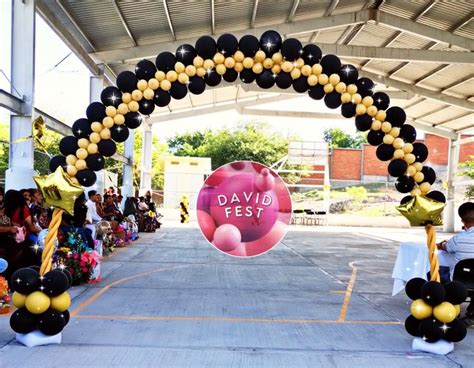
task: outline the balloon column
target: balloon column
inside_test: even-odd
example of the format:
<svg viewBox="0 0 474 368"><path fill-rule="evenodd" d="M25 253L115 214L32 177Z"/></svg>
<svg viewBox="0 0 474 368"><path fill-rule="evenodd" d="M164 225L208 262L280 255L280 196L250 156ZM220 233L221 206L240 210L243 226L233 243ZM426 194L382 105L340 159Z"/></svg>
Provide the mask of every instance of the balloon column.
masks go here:
<svg viewBox="0 0 474 368"><path fill-rule="evenodd" d="M183 223L188 223L189 221L189 204L188 200L186 196L182 196L180 204L180 222Z"/></svg>

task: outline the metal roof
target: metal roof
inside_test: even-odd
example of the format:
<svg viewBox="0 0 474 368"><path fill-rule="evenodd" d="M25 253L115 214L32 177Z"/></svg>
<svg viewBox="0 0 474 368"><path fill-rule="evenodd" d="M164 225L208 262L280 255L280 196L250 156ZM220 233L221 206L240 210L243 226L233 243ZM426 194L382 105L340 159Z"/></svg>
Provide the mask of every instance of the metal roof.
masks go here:
<svg viewBox="0 0 474 368"><path fill-rule="evenodd" d="M208 1L158 0L154 1L98 0L36 0L37 10L95 74L104 72L110 80L120 71L132 68L139 58L153 58L158 53L165 50L175 51L180 43L195 41L201 35L217 35L231 31L238 36L248 33L259 35L266 29L276 29L285 36L297 37L303 42L313 42L321 45L324 53L336 53L344 61L358 66L364 74L374 79L379 89L393 91L404 98L395 100L405 109L410 120L420 128L450 137L474 130L474 1L451 0L292 0L212 0ZM156 109L154 115L166 119L171 111L178 114L200 106L216 107L220 103L246 102L247 106L279 96L279 91L265 92L256 86L223 85L197 96L190 96L184 100L172 102L167 109ZM406 91L404 97L397 91Z"/></svg>

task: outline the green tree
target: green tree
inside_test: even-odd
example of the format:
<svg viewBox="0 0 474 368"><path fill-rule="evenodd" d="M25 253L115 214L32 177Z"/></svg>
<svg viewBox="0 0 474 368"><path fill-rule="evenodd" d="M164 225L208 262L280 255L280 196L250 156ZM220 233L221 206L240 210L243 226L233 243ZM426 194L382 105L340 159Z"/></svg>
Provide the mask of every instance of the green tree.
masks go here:
<svg viewBox="0 0 474 368"><path fill-rule="evenodd" d="M324 141L328 142L331 147L346 148L359 148L363 144L367 142L366 136L360 133L355 137L345 132L339 128L331 128L325 130L323 134Z"/></svg>
<svg viewBox="0 0 474 368"><path fill-rule="evenodd" d="M460 176L465 176L471 179L474 179L474 155L470 155L468 160L464 162L459 164L459 166L465 168L457 173ZM465 194L466 198L470 200L474 198L474 187L473 185L466 187L466 191Z"/></svg>

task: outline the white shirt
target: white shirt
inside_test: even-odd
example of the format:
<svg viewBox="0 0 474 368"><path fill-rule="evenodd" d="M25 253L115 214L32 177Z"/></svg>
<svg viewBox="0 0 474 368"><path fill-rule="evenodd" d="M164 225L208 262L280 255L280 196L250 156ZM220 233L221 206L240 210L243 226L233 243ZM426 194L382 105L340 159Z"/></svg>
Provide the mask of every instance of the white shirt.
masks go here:
<svg viewBox="0 0 474 368"><path fill-rule="evenodd" d="M87 217L91 219L92 219L92 223L96 223L97 222L102 221L102 219L97 213L97 211L96 204L89 199L86 203L88 210Z"/></svg>
<svg viewBox="0 0 474 368"><path fill-rule="evenodd" d="M474 258L474 226L466 230L461 232L449 239L446 245L446 250L450 253L454 253L457 261L465 259Z"/></svg>

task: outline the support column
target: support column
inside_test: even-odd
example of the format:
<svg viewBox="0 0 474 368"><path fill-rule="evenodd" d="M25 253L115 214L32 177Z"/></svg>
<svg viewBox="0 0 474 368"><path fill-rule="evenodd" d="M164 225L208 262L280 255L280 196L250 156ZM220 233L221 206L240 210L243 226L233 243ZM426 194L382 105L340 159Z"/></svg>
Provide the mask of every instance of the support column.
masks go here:
<svg viewBox="0 0 474 368"><path fill-rule="evenodd" d="M133 173L134 148L135 134L135 130L130 128L130 134L128 138L124 144L124 156L129 160L128 163L124 163L123 168L122 186L121 191L124 198L124 203L126 198L134 196Z"/></svg>
<svg viewBox="0 0 474 368"><path fill-rule="evenodd" d="M143 149L142 160L142 166L140 182L140 195L143 195L147 190L151 190L151 185L152 163L152 129L150 125L146 119L143 125L143 141L142 145Z"/></svg>
<svg viewBox="0 0 474 368"><path fill-rule="evenodd" d="M34 76L35 54L35 0L25 0L23 1L12 1L11 70L12 93L16 95L15 90L19 92L24 102L22 115L11 116L10 125L9 168L6 172L6 182L5 189L17 189L36 187L33 178L36 173L34 169L34 155L33 140L29 139L18 143L13 143L18 139L32 135L32 117L34 98Z"/></svg>
<svg viewBox="0 0 474 368"><path fill-rule="evenodd" d="M90 95L90 102L94 102L96 101L100 102L100 95L105 86L105 81L103 76L91 76L90 79L90 89L89 87Z"/></svg>
<svg viewBox="0 0 474 368"><path fill-rule="evenodd" d="M448 166L447 179L448 183L447 196L447 203L444 212L443 220L444 224L443 226L443 230L449 232L455 232L455 225L457 214L455 203L455 193L454 180L455 182L458 167L460 151L460 146L457 142L461 139L459 133L457 139L450 139L449 144L449 153Z"/></svg>

